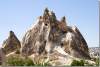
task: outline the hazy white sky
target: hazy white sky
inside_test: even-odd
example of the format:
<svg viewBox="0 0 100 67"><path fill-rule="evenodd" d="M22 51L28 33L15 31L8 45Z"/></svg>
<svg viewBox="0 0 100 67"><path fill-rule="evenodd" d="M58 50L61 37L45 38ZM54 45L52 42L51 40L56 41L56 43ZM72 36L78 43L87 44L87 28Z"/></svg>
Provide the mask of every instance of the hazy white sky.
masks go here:
<svg viewBox="0 0 100 67"><path fill-rule="evenodd" d="M0 0L0 44L2 44L4 40L8 37L8 34L10 30L13 30L18 38L21 40L21 39L23 36L27 28L29 28L33 23L34 25L34 22L38 16L42 15L43 11L46 8L44 7L48 7L49 9L54 11L59 20L62 16L66 16L68 25L76 25L79 29L86 40L88 44L89 47L92 47L99 46L99 7L98 0Z"/></svg>

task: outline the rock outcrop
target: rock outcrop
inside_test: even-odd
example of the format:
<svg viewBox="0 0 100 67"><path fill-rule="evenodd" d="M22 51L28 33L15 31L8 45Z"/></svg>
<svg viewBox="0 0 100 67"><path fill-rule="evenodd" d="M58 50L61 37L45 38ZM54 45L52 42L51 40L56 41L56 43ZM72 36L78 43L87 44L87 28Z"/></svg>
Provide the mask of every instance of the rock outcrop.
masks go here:
<svg viewBox="0 0 100 67"><path fill-rule="evenodd" d="M4 41L3 46L2 48L4 52L6 55L6 57L12 55L16 55L16 52L20 54L22 55L20 56L26 57L30 57L34 62L34 63L38 61L38 59L40 63L40 61L40 60L44 60L45 61L41 61L41 62L46 62L50 61L50 63L52 66L59 65L67 65L65 64L70 65L72 61L72 60L89 59L90 59L88 48L88 46L84 38L77 27L75 26L68 26L68 24L67 24L65 16L60 20L58 20L54 12L53 11L49 11L47 8L44 10L44 14L37 19L34 25L32 25L32 27L28 29L23 38L21 44L20 43L20 42L16 36L15 35L13 31L10 31L9 38ZM20 53L19 51L20 49Z"/></svg>
<svg viewBox="0 0 100 67"><path fill-rule="evenodd" d="M20 50L21 46L20 42L16 36L13 31L10 31L9 33L9 37L3 42L2 50L3 49L6 55L14 51L16 51Z"/></svg>
<svg viewBox="0 0 100 67"><path fill-rule="evenodd" d="M74 57L79 58L90 59L88 48L87 44L84 38L77 27L75 26L72 27L67 25L66 18L64 17L62 17L61 21L57 20L56 16L54 12L51 12L46 8L43 15L39 17L33 26L28 30L23 38L22 42L21 53L24 56L29 56L33 54L39 54L37 55L45 54L49 55L55 52L55 49L56 51L58 47L60 48L62 52L59 53L65 52L62 54L66 55L66 53Z"/></svg>

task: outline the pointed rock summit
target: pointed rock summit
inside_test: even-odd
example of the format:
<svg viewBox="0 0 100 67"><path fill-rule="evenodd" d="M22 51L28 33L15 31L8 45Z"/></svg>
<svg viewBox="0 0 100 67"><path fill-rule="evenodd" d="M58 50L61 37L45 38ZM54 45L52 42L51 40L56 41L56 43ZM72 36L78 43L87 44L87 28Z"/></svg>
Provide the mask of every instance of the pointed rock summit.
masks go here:
<svg viewBox="0 0 100 67"><path fill-rule="evenodd" d="M40 54L44 53L45 55L45 53L50 54L54 53L55 49L59 47L60 47L61 50L66 53L74 57L81 58L90 59L88 48L87 44L84 38L77 27L76 26L72 27L67 25L66 19L64 15L64 18L63 16L60 22L57 18L56 20L56 16L54 12L53 11L49 11L47 8L44 10L44 14L39 18L38 17L38 21L34 23L37 23L34 25L33 26L30 30L28 30L23 38L22 43L21 52L23 56L29 56L33 54L37 54L36 53L40 55Z"/></svg>
<svg viewBox="0 0 100 67"><path fill-rule="evenodd" d="M3 46L2 47L5 52L5 54L8 54L14 51L19 50L21 46L20 42L12 30L11 32L10 30L8 38L3 42Z"/></svg>

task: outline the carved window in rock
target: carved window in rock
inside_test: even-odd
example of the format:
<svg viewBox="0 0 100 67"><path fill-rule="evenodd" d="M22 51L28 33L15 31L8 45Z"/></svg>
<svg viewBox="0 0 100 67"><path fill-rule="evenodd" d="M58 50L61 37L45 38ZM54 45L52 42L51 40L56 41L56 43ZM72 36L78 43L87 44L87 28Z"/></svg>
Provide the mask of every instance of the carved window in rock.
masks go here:
<svg viewBox="0 0 100 67"><path fill-rule="evenodd" d="M46 24L45 22L45 26L48 26L47 22Z"/></svg>
<svg viewBox="0 0 100 67"><path fill-rule="evenodd" d="M45 27L46 26L50 25L48 24L50 23L48 19L46 20L44 20Z"/></svg>

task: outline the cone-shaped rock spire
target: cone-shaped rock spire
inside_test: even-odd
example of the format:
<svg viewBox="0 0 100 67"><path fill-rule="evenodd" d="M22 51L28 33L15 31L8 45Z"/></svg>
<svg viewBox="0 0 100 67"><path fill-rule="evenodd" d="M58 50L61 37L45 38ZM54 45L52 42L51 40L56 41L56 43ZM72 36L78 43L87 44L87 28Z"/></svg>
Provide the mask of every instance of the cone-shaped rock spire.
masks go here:
<svg viewBox="0 0 100 67"><path fill-rule="evenodd" d="M7 54L16 50L20 49L21 45L20 46L20 42L12 30L11 32L10 30L9 35L8 39L7 39L3 42L3 46L2 46L6 54Z"/></svg>

